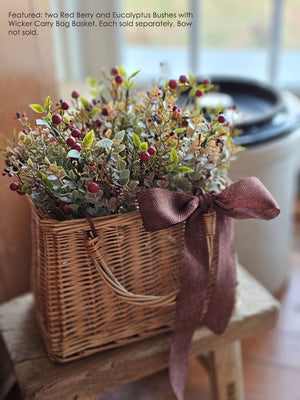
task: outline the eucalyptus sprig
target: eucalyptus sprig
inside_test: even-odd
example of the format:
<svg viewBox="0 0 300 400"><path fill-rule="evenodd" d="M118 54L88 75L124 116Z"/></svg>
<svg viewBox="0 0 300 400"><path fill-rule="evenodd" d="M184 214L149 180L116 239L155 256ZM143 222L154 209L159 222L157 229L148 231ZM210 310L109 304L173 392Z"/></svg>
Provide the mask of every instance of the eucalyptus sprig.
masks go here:
<svg viewBox="0 0 300 400"><path fill-rule="evenodd" d="M55 104L48 96L43 105L31 103L30 107L40 117L31 125L26 114L17 113L16 117L23 125L14 142L3 151L7 166L2 173L15 178L9 187L17 193L30 195L35 205L44 209L52 216L59 219L81 218L83 209L93 216L132 211L136 208L136 192L156 186L195 195L200 188L206 191L221 189L232 154L237 150L232 140L234 128L220 110L204 110L201 105L201 99L213 86L209 80L199 83L192 74L169 80L164 86L157 85L140 96L134 90L136 77L140 70L129 75L122 67L113 67L109 73L103 71L103 80L87 78L92 97L83 97L74 89L70 103L63 100ZM185 92L189 93L184 103L181 96Z"/></svg>

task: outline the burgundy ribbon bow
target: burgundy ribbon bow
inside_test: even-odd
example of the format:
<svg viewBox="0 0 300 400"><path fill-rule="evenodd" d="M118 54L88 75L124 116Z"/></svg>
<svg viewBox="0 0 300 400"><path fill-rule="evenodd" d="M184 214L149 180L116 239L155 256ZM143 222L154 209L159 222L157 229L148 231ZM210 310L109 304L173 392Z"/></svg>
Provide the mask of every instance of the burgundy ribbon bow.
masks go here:
<svg viewBox="0 0 300 400"><path fill-rule="evenodd" d="M171 384L178 400L183 400L184 387L187 370L189 348L195 330L199 322L211 329L215 333L221 334L226 328L234 308L235 298L236 277L233 226L233 218L246 218L269 219L275 218L280 212L277 204L269 192L257 178L252 177L244 179L232 184L218 194L212 192L203 194L199 196L192 196L159 188L147 189L137 194L141 213L145 229L149 231L160 230L185 221L183 276L176 307L175 328L172 337L170 352L169 369ZM219 252L216 281L207 312L203 315L203 307L205 299L208 279L208 250L205 236L199 228L201 220L198 215L212 210L216 211L216 222L218 229Z"/></svg>

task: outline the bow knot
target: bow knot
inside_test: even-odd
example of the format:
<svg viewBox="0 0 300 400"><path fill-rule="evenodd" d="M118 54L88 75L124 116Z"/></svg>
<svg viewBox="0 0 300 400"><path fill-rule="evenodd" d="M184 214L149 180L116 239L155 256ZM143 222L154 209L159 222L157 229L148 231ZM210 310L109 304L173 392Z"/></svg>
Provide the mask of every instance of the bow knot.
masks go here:
<svg viewBox="0 0 300 400"><path fill-rule="evenodd" d="M235 302L236 273L233 228L233 218L250 218L271 219L279 215L279 208L271 195L257 178L246 178L231 185L219 193L198 191L196 197L159 188L147 189L137 194L140 209L145 229L151 231L167 228L180 222L187 221L184 238L184 260L182 280L176 306L175 327L172 337L170 352L170 377L172 386L178 400L183 400L184 385L187 369L188 353L193 334L199 322L207 326L215 333L222 333L226 328L231 316ZM216 270L216 278L207 311L203 313L209 279L209 262L211 255L207 245L203 216L209 211L214 211L215 221L218 233L215 239L218 243L218 255Z"/></svg>
<svg viewBox="0 0 300 400"><path fill-rule="evenodd" d="M212 209L213 205L213 193L203 191L197 195L199 203L199 209L203 212L201 213L205 213Z"/></svg>

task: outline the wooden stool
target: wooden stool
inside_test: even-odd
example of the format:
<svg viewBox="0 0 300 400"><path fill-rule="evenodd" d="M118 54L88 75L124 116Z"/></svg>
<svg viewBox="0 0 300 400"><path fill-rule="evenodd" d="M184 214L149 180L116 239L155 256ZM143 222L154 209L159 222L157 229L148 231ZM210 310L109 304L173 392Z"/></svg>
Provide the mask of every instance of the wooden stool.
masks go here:
<svg viewBox="0 0 300 400"><path fill-rule="evenodd" d="M116 349L111 350L62 365L51 362L47 357L34 320L33 303L33 298L31 294L26 294L0 306L0 327L7 350L12 363L16 379L25 400L89 400L97 398L97 393L152 374L167 367L170 341L170 334L165 334ZM243 400L244 396L240 342L241 339L262 329L270 328L275 325L279 311L279 304L267 291L244 270L240 266L238 270L240 296L236 312L232 318L228 327L224 334L218 336L211 333L207 328L199 327L195 333L191 349L191 355L199 357L208 370L212 385L213 396L214 400Z"/></svg>

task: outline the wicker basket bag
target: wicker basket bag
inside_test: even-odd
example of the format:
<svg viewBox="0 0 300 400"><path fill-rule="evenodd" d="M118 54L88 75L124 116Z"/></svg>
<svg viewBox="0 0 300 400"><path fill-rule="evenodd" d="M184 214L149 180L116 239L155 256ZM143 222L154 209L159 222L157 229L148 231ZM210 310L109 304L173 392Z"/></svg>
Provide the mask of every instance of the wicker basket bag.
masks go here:
<svg viewBox="0 0 300 400"><path fill-rule="evenodd" d="M181 223L170 228L148 233L144 228L139 211L111 216L94 218L93 223L97 236L92 235L92 229L87 219L56 221L37 214L36 210L32 205L33 225L33 290L35 295L37 321L50 359L64 363L103 350L123 345L172 330L174 325L175 303L180 283L182 270L184 234L185 224ZM215 271L218 257L217 236L214 232L207 233L207 225L213 229L214 213L206 213L201 216L199 230L208 236L210 275L209 284L206 290L206 304L203 313L207 308L214 283Z"/></svg>

